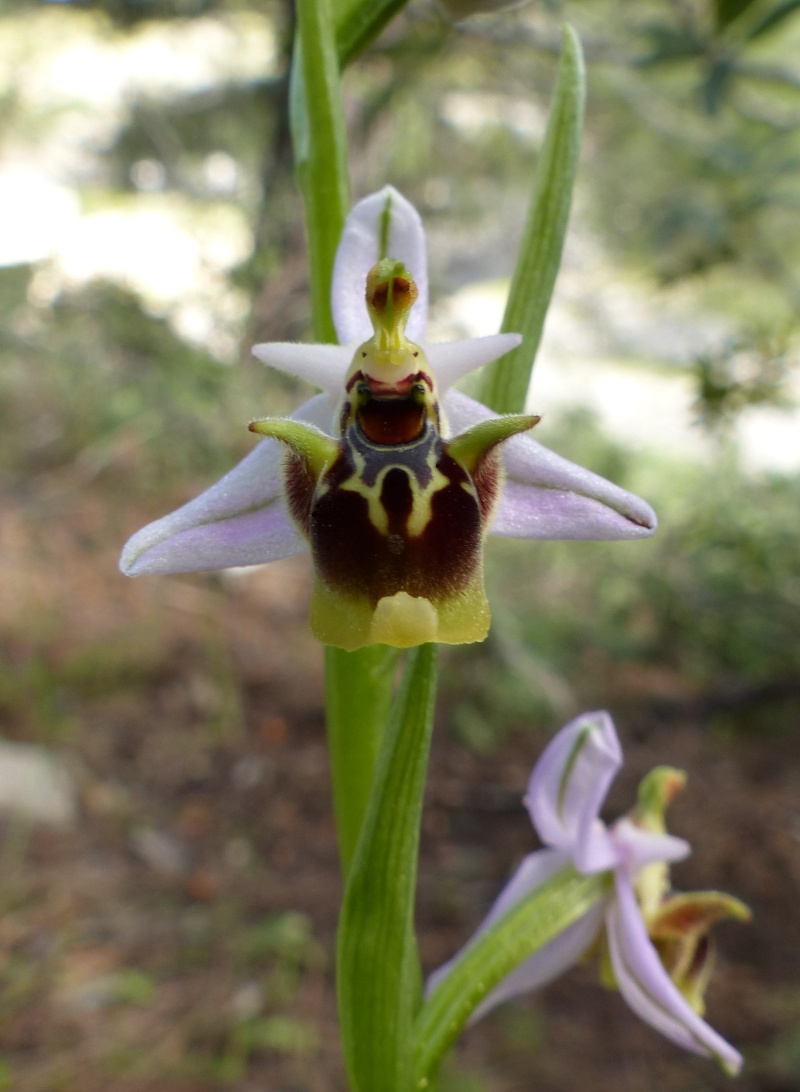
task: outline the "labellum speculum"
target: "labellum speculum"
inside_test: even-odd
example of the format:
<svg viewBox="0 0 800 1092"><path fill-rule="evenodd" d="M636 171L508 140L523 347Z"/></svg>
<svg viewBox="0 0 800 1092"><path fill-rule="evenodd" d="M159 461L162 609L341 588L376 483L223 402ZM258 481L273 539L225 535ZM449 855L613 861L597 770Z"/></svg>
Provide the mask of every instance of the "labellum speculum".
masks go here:
<svg viewBox="0 0 800 1092"><path fill-rule="evenodd" d="M355 351L337 416L338 439L298 420L270 419L251 422L251 430L282 441L289 449L283 466L289 514L310 544L315 571L310 620L315 635L325 643L351 650L376 642L404 648L425 642L466 643L484 639L489 629L490 613L484 590L482 557L483 541L501 485L502 465L498 448L502 441L537 424L538 416L512 416L487 419L455 437L446 440L435 379L422 348L405 336L406 320L417 295L416 284L402 263L384 258L367 276L366 304L375 333Z"/></svg>

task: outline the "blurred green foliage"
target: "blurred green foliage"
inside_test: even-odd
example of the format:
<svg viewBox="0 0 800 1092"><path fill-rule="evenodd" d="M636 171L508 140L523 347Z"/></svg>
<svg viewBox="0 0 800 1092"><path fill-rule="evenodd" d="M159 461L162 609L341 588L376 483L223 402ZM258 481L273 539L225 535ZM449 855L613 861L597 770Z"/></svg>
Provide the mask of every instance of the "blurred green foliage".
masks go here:
<svg viewBox="0 0 800 1092"><path fill-rule="evenodd" d="M490 749L510 727L532 728L538 721L613 702L616 708L627 703L667 715L688 711L732 726L783 729L787 716L776 715L776 701L800 702L800 643L796 639L800 592L800 554L797 548L796 508L800 497L800 477L743 473L731 452L706 466L652 455L636 461L598 432L589 416L580 412L567 423L557 449L651 499L660 517L660 529L652 540L635 543L519 543L492 539L487 554L495 626L486 645L449 665L447 689L456 706L455 721L461 736L478 749Z"/></svg>

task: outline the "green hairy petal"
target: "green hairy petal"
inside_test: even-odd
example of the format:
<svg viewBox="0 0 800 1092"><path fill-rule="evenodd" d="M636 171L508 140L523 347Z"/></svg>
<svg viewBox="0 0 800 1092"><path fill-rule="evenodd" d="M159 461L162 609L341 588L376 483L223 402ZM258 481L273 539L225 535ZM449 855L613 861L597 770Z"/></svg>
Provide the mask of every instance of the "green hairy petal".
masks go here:
<svg viewBox="0 0 800 1092"><path fill-rule="evenodd" d="M252 421L248 426L251 431L280 441L289 447L302 458L313 475L319 478L335 459L339 451L339 444L320 430L311 425L287 418L269 418Z"/></svg>
<svg viewBox="0 0 800 1092"><path fill-rule="evenodd" d="M470 473L474 471L485 456L495 447L512 436L531 429L540 421L540 417L535 415L519 415L515 416L503 416L482 421L449 441L447 445L448 453L466 470Z"/></svg>

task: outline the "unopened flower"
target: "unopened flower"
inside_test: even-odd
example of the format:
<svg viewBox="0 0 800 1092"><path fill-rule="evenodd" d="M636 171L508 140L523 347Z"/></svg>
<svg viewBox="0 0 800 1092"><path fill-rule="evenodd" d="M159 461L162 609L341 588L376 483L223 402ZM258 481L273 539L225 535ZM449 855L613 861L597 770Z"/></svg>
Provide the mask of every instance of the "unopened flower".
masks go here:
<svg viewBox="0 0 800 1092"><path fill-rule="evenodd" d="M601 950L606 964L604 978L619 991L636 1014L685 1050L716 1059L730 1075L738 1072L742 1063L741 1055L701 1018L703 994L710 974L709 926L724 916L747 920L750 911L735 898L716 892L670 893L668 864L688 856L689 844L665 833L663 819L666 803L684 782L682 773L668 768L657 769L642 784L635 812L607 827L598 817L608 789L622 762L621 748L609 714L602 712L582 716L566 726L551 741L533 771L525 800L534 827L545 847L525 858L477 931L476 936L564 867L571 864L579 873L613 872L614 882L610 898L598 901L582 918L516 968L474 1011L473 1021L506 999L545 985L589 953ZM460 953L432 975L427 985L430 993L460 959Z"/></svg>
<svg viewBox="0 0 800 1092"><path fill-rule="evenodd" d="M424 231L416 210L389 186L359 203L348 217L335 262L331 304L340 345L266 344L253 348L259 360L323 388L289 418L258 420L250 428L267 438L233 470L195 500L134 534L122 553L121 569L130 576L259 564L292 555L310 545L315 568L310 625L321 641L348 649L379 642L404 647L429 641L460 643L484 639L489 627L489 611L483 588L482 543L485 533L540 539L626 539L651 535L656 518L646 502L550 451L525 434L538 417L500 417L451 386L464 375L518 346L519 335L508 334L427 345L427 266Z"/></svg>

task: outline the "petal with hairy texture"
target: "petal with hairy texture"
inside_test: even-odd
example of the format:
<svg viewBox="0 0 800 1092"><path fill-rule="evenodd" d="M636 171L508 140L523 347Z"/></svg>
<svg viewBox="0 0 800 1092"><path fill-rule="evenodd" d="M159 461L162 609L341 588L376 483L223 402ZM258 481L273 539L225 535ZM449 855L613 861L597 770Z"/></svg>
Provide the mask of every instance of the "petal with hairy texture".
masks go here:
<svg viewBox="0 0 800 1092"><path fill-rule="evenodd" d="M622 764L622 751L609 713L601 711L580 716L561 729L544 750L531 775L525 802L535 828L544 843L564 850L569 853L577 869L585 874L615 867L619 861L619 853L609 833L599 819L599 813L610 785Z"/></svg>
<svg viewBox="0 0 800 1092"><path fill-rule="evenodd" d="M638 1016L666 1037L688 1051L716 1059L726 1072L732 1075L738 1073L742 1064L742 1056L693 1010L670 978L648 936L631 882L622 869L616 873L616 899L610 904L607 914L607 931L610 955L619 990L628 1004Z"/></svg>
<svg viewBox="0 0 800 1092"><path fill-rule="evenodd" d="M614 540L647 537L654 532L657 522L653 510L640 498L586 469L561 457L527 435L510 438L502 447L507 477L490 532L499 536L542 539ZM458 391L451 390L443 401L452 431L456 433L494 414L486 407Z"/></svg>
<svg viewBox="0 0 800 1092"><path fill-rule="evenodd" d="M122 572L130 576L198 571L259 564L289 556L305 549L305 541L290 521L283 502L282 446L275 440L264 440L230 472L199 496L171 514L148 525L135 534L125 546L120 563ZM291 416L329 430L334 407L328 394L315 395Z"/></svg>
<svg viewBox="0 0 800 1092"><path fill-rule="evenodd" d="M406 331L409 338L417 342L423 342L427 325L428 289L426 242L422 222L415 208L393 186L388 186L362 200L348 214L336 256L333 273L331 303L337 335L341 344L360 343L371 337L373 330L365 304L365 285L368 272L383 256L402 261L418 286L418 297L410 314Z"/></svg>
<svg viewBox="0 0 800 1092"><path fill-rule="evenodd" d="M654 833L642 828L626 818L621 818L611 827L611 834L615 843L619 848L630 875L635 875L639 870L657 862L676 862L684 859L691 854L691 848L688 842L681 838L664 833Z"/></svg>
<svg viewBox="0 0 800 1092"><path fill-rule="evenodd" d="M424 345L425 351L435 377L439 393L443 394L455 383L464 376L484 365L497 359L517 347L522 341L521 335L513 333L492 335L478 338L456 340L448 342Z"/></svg>
<svg viewBox="0 0 800 1092"><path fill-rule="evenodd" d="M287 374L300 378L320 388L335 399L342 396L345 378L356 346L345 346L322 344L284 343L263 343L253 346L251 351L255 357L265 364Z"/></svg>

